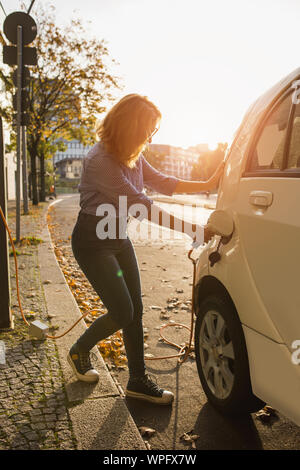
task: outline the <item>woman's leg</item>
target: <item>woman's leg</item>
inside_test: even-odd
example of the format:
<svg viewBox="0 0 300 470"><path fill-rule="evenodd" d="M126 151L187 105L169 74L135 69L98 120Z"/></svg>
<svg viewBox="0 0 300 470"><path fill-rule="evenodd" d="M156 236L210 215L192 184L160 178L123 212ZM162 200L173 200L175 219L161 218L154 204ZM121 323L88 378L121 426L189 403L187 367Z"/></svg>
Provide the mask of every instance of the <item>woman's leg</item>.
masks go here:
<svg viewBox="0 0 300 470"><path fill-rule="evenodd" d="M69 353L68 360L78 378L89 382L93 382L98 379L99 375L91 366L88 354L89 350L98 342L122 328L127 355L130 376L126 391L126 396L132 397L160 404L170 404L175 396L170 392L162 389L145 374L144 353L144 339L142 321L142 313L143 309L141 297L141 290L139 272L134 250L129 239L122 244L122 248L103 251L81 249L77 246L74 238L73 252L81 268L108 310L107 314L100 316L85 332L71 349Z"/></svg>
<svg viewBox="0 0 300 470"><path fill-rule="evenodd" d="M136 398L159 404L168 404L172 403L174 396L172 392L162 389L145 373L144 350L144 338L142 320L143 307L141 295L141 291L140 276L137 261L133 246L128 238L127 248L121 251L117 256L122 271L120 274L123 276L131 296L134 309L132 322L123 328L123 336L128 359L129 375L129 379L125 393L129 397Z"/></svg>
<svg viewBox="0 0 300 470"><path fill-rule="evenodd" d="M128 288L133 306L133 317L132 322L123 327L123 336L128 362L129 372L130 376L141 376L145 374L144 347L144 336L142 319L143 307L141 292L141 285L139 269L134 249L130 240L128 240L127 247L120 252L117 257L121 270L122 275Z"/></svg>
<svg viewBox="0 0 300 470"><path fill-rule="evenodd" d="M99 252L91 254L81 250L74 249L74 253L81 268L108 310L107 314L100 316L85 332L77 341L77 345L81 350L88 351L97 343L122 328L130 375L139 376L143 375L145 371L144 352L144 340L142 320L143 307L141 295L141 288L139 271L134 249L129 239L120 251L110 255Z"/></svg>
<svg viewBox="0 0 300 470"><path fill-rule="evenodd" d="M99 316L76 342L77 346L83 351L88 351L94 347L97 343L111 335L133 321L133 306L128 288L124 279L120 274L120 266L116 257L114 254L101 253L96 251L92 253L87 250L80 251L74 250L77 261L82 270L107 309L107 313Z"/></svg>

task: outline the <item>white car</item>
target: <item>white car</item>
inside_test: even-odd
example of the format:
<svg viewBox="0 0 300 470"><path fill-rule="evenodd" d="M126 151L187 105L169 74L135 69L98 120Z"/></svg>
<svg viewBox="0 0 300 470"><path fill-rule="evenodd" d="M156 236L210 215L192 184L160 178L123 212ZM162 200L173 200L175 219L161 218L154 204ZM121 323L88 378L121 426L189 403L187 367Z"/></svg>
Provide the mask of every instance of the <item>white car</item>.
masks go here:
<svg viewBox="0 0 300 470"><path fill-rule="evenodd" d="M195 292L196 323L195 328L195 348L198 371L203 388L209 400L216 408L225 413L255 412L267 403L300 426L300 67L282 80L262 96L251 106L226 153L226 162L224 174L220 183L216 209L210 221L214 236L201 252L197 265Z"/></svg>

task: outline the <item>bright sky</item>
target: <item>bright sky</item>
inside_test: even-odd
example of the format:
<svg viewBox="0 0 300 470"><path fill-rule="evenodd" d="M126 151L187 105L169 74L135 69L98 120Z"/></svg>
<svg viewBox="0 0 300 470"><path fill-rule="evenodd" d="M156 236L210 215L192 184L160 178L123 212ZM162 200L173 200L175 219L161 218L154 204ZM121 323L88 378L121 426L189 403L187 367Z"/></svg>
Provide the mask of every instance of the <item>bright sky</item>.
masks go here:
<svg viewBox="0 0 300 470"><path fill-rule="evenodd" d="M153 143L162 143L185 147L206 142L212 147L218 142L230 140L249 105L263 92L300 65L299 38L300 2L295 0L123 0L51 0L56 9L58 22L65 22L75 14L83 19L89 32L106 41L111 55L120 65L113 71L123 78L124 89L115 98L134 92L146 95L159 107L163 116L160 130L153 139ZM19 0L1 0L7 14L19 10ZM0 20L3 24L4 15L1 10ZM34 18L34 7L31 13Z"/></svg>

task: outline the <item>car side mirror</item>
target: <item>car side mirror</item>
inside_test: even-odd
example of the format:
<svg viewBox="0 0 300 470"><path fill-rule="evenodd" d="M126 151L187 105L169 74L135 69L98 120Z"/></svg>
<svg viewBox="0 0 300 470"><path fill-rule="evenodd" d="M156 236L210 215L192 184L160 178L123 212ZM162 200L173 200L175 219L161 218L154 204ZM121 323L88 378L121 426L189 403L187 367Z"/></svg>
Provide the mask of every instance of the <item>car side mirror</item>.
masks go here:
<svg viewBox="0 0 300 470"><path fill-rule="evenodd" d="M225 239L230 239L233 233L234 229L234 223L232 217L228 213L223 210L215 210L210 216L207 222L207 226L208 230L212 232L214 235L218 235Z"/></svg>

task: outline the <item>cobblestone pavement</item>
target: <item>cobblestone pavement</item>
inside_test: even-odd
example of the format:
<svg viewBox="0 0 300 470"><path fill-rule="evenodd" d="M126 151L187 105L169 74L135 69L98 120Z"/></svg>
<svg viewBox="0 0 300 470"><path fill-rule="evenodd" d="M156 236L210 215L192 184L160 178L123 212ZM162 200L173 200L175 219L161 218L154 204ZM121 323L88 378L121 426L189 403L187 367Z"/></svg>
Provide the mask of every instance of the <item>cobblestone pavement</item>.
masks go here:
<svg viewBox="0 0 300 470"><path fill-rule="evenodd" d="M55 450L64 449L69 450L76 449L76 443L68 411L68 407L56 345L54 341L38 341L29 337L27 327L23 321L17 303L15 273L13 257L10 257L11 273L11 303L14 314L14 329L0 332L0 341L4 342L5 348L5 363L0 365L0 450L46 449ZM38 248L36 243L40 240L32 239L24 239L25 245L17 247L21 298L24 313L28 320L39 319L50 326L50 330L55 331L55 319L48 316L39 275ZM39 208L30 208L30 215L22 216L21 227L21 237L38 236L40 228L44 222L43 215L47 204L41 204ZM14 234L14 226L13 207L9 207L9 215L8 222Z"/></svg>

